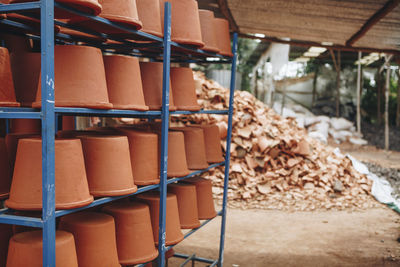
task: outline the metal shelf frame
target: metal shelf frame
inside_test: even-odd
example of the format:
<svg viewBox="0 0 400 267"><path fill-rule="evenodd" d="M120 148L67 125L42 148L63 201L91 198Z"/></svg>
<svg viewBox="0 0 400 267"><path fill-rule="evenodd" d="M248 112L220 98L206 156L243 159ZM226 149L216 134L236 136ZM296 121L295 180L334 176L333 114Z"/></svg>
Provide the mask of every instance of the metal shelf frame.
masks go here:
<svg viewBox="0 0 400 267"><path fill-rule="evenodd" d="M8 119L41 119L42 125L42 218L37 218L14 215L15 211L5 208L0 210L0 223L43 228L43 266L50 267L56 267L55 248L56 218L69 214L152 190L158 190L160 194L159 235L159 247L158 266L165 266L165 252L173 247L165 247L166 205L167 185L198 175L219 166L225 166L224 190L222 208L217 217L221 217L220 249L218 259L214 260L176 253L176 257L185 259L185 263L192 261L197 261L207 263L211 266L223 267L223 260L229 176L230 154L230 147L232 132L233 105L236 73L238 34L234 32L233 39L232 58L184 45L171 41L171 4L166 2L164 8L164 37L162 38L137 30L133 30L103 18L86 14L52 0L42 0L33 2L12 4L0 4L0 13L18 13L40 20L40 35L32 26L6 19L0 20L0 26L11 27L18 30L9 33L26 36L36 41L40 41L41 53L41 79L42 103L42 109L22 108L6 108L0 107L0 119L5 119L8 130ZM69 210L55 210L55 137L58 115L114 117L128 117L153 119L158 118L162 119L161 132L160 184L140 187L136 193L124 196L99 198L89 205L81 208ZM54 48L56 44L66 45L79 43L84 40L65 34L53 32L55 25L62 26L110 40L117 41L121 44L107 44L103 42L86 42L84 44L100 48L103 52L128 55L148 58L152 61L158 61L163 62L163 80L162 107L161 111L100 110L96 109L55 107L54 94ZM168 133L170 116L187 115L194 114L212 114L228 116L228 128L226 154L225 161L211 165L206 169L195 171L184 177L167 179L168 153ZM170 66L172 62L211 64L231 64L231 79L229 103L229 110L169 111L169 86ZM132 35L129 39L113 36L67 24L53 19L55 9L63 9L117 29L123 30ZM201 226L186 233L185 239L209 223L211 219L202 222ZM152 43L142 44L135 43L131 40L148 40Z"/></svg>

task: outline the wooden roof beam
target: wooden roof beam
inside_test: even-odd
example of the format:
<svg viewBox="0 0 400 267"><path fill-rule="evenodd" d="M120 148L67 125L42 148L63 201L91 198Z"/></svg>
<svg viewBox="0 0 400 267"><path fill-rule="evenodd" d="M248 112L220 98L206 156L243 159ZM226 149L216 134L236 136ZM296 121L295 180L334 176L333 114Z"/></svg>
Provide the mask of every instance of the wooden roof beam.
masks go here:
<svg viewBox="0 0 400 267"><path fill-rule="evenodd" d="M382 8L375 13L372 17L367 20L365 24L361 27L359 31L358 31L346 42L346 46L351 46L361 38L376 24L389 13L400 4L400 0L389 0Z"/></svg>
<svg viewBox="0 0 400 267"><path fill-rule="evenodd" d="M239 28L235 21L231 12L229 8L228 7L227 0L217 0L221 13L227 18L230 24L231 29L235 32L239 32Z"/></svg>

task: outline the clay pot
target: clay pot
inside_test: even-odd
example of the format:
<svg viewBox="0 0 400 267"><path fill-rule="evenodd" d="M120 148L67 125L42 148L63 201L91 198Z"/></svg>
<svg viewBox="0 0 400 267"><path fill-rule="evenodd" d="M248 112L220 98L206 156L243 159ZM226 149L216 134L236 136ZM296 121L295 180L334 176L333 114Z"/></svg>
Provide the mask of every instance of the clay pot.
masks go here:
<svg viewBox="0 0 400 267"><path fill-rule="evenodd" d="M11 120L10 121L10 133L33 134L40 134L41 132L41 120L35 119L13 119Z"/></svg>
<svg viewBox="0 0 400 267"><path fill-rule="evenodd" d="M164 3L168 1L171 3L171 37L172 41L182 44L190 45L198 47L203 47L204 43L202 39L200 21L198 10L198 5L197 1L193 0L160 0L161 21L162 29L164 29Z"/></svg>
<svg viewBox="0 0 400 267"><path fill-rule="evenodd" d="M136 192L137 188L134 184L134 180L132 174L132 169L130 159L129 145L127 137L123 136L80 136L82 144L88 182L90 194L96 197L107 196L118 196L130 194Z"/></svg>
<svg viewBox="0 0 400 267"><path fill-rule="evenodd" d="M198 213L196 191L196 186L194 185L181 183L172 184L168 185L168 191L175 194L177 198L178 204L180 223L182 229L191 229L196 228L200 226L200 222L198 217Z"/></svg>
<svg viewBox="0 0 400 267"><path fill-rule="evenodd" d="M58 107L80 107L104 109L111 109L113 105L109 103L107 89L103 60L101 50L96 48L83 46L69 45L64 46L58 45L55 48L55 105ZM38 91L35 104L34 102L32 107L41 107L41 84L39 84Z"/></svg>
<svg viewBox="0 0 400 267"><path fill-rule="evenodd" d="M10 189L11 183L11 175L10 162L7 151L5 140L4 138L0 138L0 190L0 199L3 199L8 197Z"/></svg>
<svg viewBox="0 0 400 267"><path fill-rule="evenodd" d="M202 48L203 50L217 53L219 50L217 42L218 35L217 37L216 32L214 26L214 14L212 11L199 9L199 15L201 27L201 32L203 40L205 44Z"/></svg>
<svg viewBox="0 0 400 267"><path fill-rule="evenodd" d="M176 127L171 130L179 131L183 132L184 136L186 157L187 161L188 168L196 170L203 169L207 168L208 166L205 147L203 130L201 128L189 127Z"/></svg>
<svg viewBox="0 0 400 267"><path fill-rule="evenodd" d="M148 106L150 110L160 110L162 106L162 95L163 67L163 63L157 62L140 62L140 66L144 97L146 105ZM171 84L170 87L170 103L169 110L172 111L177 109L174 105L173 93L172 95Z"/></svg>
<svg viewBox="0 0 400 267"><path fill-rule="evenodd" d="M115 223L113 217L106 214L94 212L82 212L62 217L60 222L59 229L70 232L74 235L77 255L78 259L78 263L80 267L119 267L121 266L118 261L115 227Z"/></svg>
<svg viewBox="0 0 400 267"><path fill-rule="evenodd" d="M38 135L33 134L15 133L11 133L6 135L5 140L8 156L10 163L11 170L11 174L13 174L14 166L16 157L17 149L18 144L19 140L25 138L38 137Z"/></svg>
<svg viewBox="0 0 400 267"><path fill-rule="evenodd" d="M11 53L10 57L13 74L15 88L15 92L17 101L21 103L21 106L26 107L31 107L33 102L35 101L37 92L40 75L41 65L41 57L40 53L17 53Z"/></svg>
<svg viewBox="0 0 400 267"><path fill-rule="evenodd" d="M150 212L148 205L141 203L127 203L114 203L103 208L103 211L113 216L116 224L116 234L119 263L123 265L134 265L148 262L154 259L159 255L154 245L153 234L151 223Z"/></svg>
<svg viewBox="0 0 400 267"><path fill-rule="evenodd" d="M136 0L136 2L139 18L143 25L142 31L159 37L163 37L163 30L161 26L160 8L160 4L159 0Z"/></svg>
<svg viewBox="0 0 400 267"><path fill-rule="evenodd" d="M12 76L9 53L7 49L3 47L0 47L0 67L1 65L0 72L0 106L5 107L19 107L20 105L16 100L14 89L14 85Z"/></svg>
<svg viewBox="0 0 400 267"><path fill-rule="evenodd" d="M158 139L157 134L154 133L141 131L123 128L117 128L122 134L127 136L129 141L130 156L133 176L136 185L144 185L159 184L159 164Z"/></svg>
<svg viewBox="0 0 400 267"><path fill-rule="evenodd" d="M55 2L60 2L58 3L64 4L70 7L78 10L85 13L96 16L99 15L102 10L102 7L97 0L55 0ZM55 12L55 18L71 18L78 17L80 16L62 9L56 9ZM40 1L38 0L11 0L10 3L14 3L29 2Z"/></svg>
<svg viewBox="0 0 400 267"><path fill-rule="evenodd" d="M107 85L109 98L114 108L119 109L148 110L149 108L145 105L145 101L143 91L138 58L119 55L109 55L103 57L106 75Z"/></svg>
<svg viewBox="0 0 400 267"><path fill-rule="evenodd" d="M10 225L4 224L0 224L0 266L6 266L6 263L8 251L9 241L12 235L12 226Z"/></svg>
<svg viewBox="0 0 400 267"><path fill-rule="evenodd" d="M198 215L200 220L204 220L211 219L217 216L215 209L212 192L212 184L210 180L204 178L198 177L192 177L194 178L185 179L183 183L188 183L196 185L196 193L197 199Z"/></svg>
<svg viewBox="0 0 400 267"><path fill-rule="evenodd" d="M71 131L76 129L76 121L75 116L62 116L62 130L65 131Z"/></svg>
<svg viewBox="0 0 400 267"><path fill-rule="evenodd" d="M182 110L197 111L201 109L197 101L197 97L196 93L195 84L192 71L190 68L180 67L172 67L171 70L171 79L172 91L174 98L174 102L178 110Z"/></svg>
<svg viewBox="0 0 400 267"><path fill-rule="evenodd" d="M22 266L39 267L43 266L42 258L43 248L42 230L39 231L33 231L20 233L11 237L9 245L7 263L7 267L20 267ZM72 234L64 231L56 231L56 267L78 267L77 255L75 249L74 238Z"/></svg>
<svg viewBox="0 0 400 267"><path fill-rule="evenodd" d="M214 21L214 29L216 32L216 36L218 36L217 40L217 44L220 51L218 52L222 55L231 57L233 56L232 52L230 36L229 29L229 24L228 20L220 18L215 18Z"/></svg>
<svg viewBox="0 0 400 267"><path fill-rule="evenodd" d="M102 10L99 16L129 28L138 30L142 28L142 23L139 19L135 0L120 0L116 1L112 0L99 0L99 2L102 6ZM120 30L102 23L97 22L86 18L79 18L72 21L72 23L97 31L109 34L116 34L127 33L123 30Z"/></svg>
<svg viewBox="0 0 400 267"><path fill-rule="evenodd" d="M59 139L55 141L55 167L56 209L72 209L88 205L93 201L93 197L89 193L82 149L80 140L76 139ZM10 193L10 198L6 201L6 205L12 209L21 210L38 210L42 209L42 142L40 138L29 138L20 140L18 145L17 154Z"/></svg>
<svg viewBox="0 0 400 267"><path fill-rule="evenodd" d="M165 242L166 246L174 245L185 239L180 229L179 213L178 208L177 199L176 195L171 193L167 193L166 204L166 238ZM159 222L159 209L160 199L159 192L148 192L141 194L137 195L137 199L148 204L150 208L150 212L153 231L154 241L158 246Z"/></svg>
<svg viewBox="0 0 400 267"><path fill-rule="evenodd" d="M217 163L222 162L225 160L222 153L220 134L219 127L216 125L212 124L210 125L190 125L191 127L195 127L202 128L204 133L207 161L210 163Z"/></svg>

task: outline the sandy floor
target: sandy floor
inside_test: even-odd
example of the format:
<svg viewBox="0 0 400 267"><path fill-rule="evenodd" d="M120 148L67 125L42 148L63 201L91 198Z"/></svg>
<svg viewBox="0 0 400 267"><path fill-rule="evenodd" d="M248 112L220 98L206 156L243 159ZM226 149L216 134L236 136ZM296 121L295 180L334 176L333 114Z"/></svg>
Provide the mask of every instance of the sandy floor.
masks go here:
<svg viewBox="0 0 400 267"><path fill-rule="evenodd" d="M225 261L224 266L400 266L400 244L397 240L400 236L400 216L387 208L383 207L363 212L332 211L320 212L300 212L292 213L280 211L246 210L229 210L226 238ZM220 219L218 218L176 247L176 252L190 254L196 253L198 257L216 258L218 254ZM169 266L178 266L183 260L171 259ZM200 263L195 266L206 266Z"/></svg>

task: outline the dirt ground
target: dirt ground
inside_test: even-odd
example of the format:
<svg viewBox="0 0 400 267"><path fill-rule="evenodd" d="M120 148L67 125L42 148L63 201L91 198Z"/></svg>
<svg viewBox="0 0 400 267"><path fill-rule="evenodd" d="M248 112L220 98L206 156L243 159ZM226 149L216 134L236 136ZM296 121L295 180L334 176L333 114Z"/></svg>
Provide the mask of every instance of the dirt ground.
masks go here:
<svg viewBox="0 0 400 267"><path fill-rule="evenodd" d="M274 210L244 210L232 209L228 211L224 266L249 266L253 267L278 266L400 266L400 215L381 204L380 207L362 211L327 211L305 212L293 212ZM190 254L194 253L198 256L217 259L218 255L220 223L220 219L218 218L178 245L174 251L181 253ZM386 152L370 146L359 148L347 144L339 146L343 153L349 153L360 160L379 164L387 168L400 168L400 152ZM183 260L174 258L169 260L169 266L179 266ZM195 266L208 266L197 262Z"/></svg>

